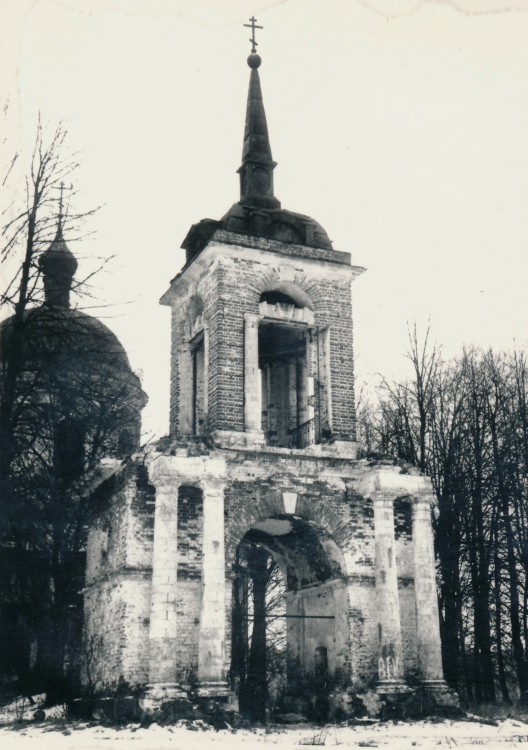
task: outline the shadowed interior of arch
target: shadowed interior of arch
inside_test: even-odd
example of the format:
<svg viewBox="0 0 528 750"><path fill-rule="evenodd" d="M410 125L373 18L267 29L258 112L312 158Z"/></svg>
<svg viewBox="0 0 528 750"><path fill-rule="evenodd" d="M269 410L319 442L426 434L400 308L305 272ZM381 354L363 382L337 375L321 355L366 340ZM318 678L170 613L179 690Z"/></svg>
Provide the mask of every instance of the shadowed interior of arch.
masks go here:
<svg viewBox="0 0 528 750"><path fill-rule="evenodd" d="M234 688L238 693L241 712L254 720L264 720L271 712L292 711L323 719L327 709L327 696L344 670L347 654L345 569L341 552L332 537L314 523L295 515L279 514L257 521L247 532L239 544L234 567L231 678Z"/></svg>
<svg viewBox="0 0 528 750"><path fill-rule="evenodd" d="M288 447L306 447L301 444L300 428L310 422L313 416L309 400L308 383L307 338L310 334L305 324L300 325L290 320L269 321L265 320L259 326L259 368L261 373L262 403L262 429L266 436L268 445ZM309 301L307 295L293 285L283 284L261 293L260 303L267 303L285 311L289 308L299 310L306 306Z"/></svg>
<svg viewBox="0 0 528 750"><path fill-rule="evenodd" d="M296 284L284 281L275 283L261 293L259 303L260 319L258 337L258 363L261 386L261 428L269 446L303 449L331 437L331 410L329 404L329 348L328 329L316 325L313 305L307 293Z"/></svg>

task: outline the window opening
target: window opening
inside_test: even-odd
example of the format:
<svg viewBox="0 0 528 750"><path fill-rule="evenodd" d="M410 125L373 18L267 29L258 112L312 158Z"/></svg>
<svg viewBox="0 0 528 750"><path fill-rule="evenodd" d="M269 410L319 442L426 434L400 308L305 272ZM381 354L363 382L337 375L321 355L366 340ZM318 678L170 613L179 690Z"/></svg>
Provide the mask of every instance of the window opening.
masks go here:
<svg viewBox="0 0 528 750"><path fill-rule="evenodd" d="M262 323L259 328L259 364L262 380L262 428L267 437L268 444L281 447L304 447L300 442L300 437L303 433L305 423L313 416L310 412L308 396L308 373L306 329L303 327L270 323Z"/></svg>

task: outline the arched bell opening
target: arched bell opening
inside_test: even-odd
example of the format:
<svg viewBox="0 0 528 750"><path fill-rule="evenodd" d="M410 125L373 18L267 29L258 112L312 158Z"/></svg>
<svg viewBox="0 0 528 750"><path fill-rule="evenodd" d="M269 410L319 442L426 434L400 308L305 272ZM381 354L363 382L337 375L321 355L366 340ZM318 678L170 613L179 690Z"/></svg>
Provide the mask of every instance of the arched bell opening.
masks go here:
<svg viewBox="0 0 528 750"><path fill-rule="evenodd" d="M278 321L263 320L259 326L259 368L261 373L262 395L262 430L266 436L268 445L280 447L301 448L316 442L314 431L313 380L309 374L308 348L307 344L309 333L305 327Z"/></svg>
<svg viewBox="0 0 528 750"><path fill-rule="evenodd" d="M238 545L233 580L232 645L231 679L233 688L238 694L240 712L254 721L263 721L273 713L299 711L313 719L325 719L328 712L328 696L338 683L346 682L348 654L347 600L343 559L339 549L331 537L319 527L297 516L283 514L260 520L251 527Z"/></svg>
<svg viewBox="0 0 528 750"><path fill-rule="evenodd" d="M267 445L302 449L327 439L331 436L329 329L316 326L313 306L308 296L303 290L291 283L282 283L262 293L259 302L260 321L258 332L258 363L261 386L261 428L266 437Z"/></svg>

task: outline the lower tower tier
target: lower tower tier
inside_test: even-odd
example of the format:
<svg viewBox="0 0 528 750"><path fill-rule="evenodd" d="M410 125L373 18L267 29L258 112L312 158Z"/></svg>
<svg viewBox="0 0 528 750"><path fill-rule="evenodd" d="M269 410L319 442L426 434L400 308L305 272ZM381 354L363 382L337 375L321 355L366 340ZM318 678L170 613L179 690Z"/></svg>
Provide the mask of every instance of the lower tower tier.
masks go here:
<svg viewBox="0 0 528 750"><path fill-rule="evenodd" d="M253 720L264 720L275 712L295 711L319 719L351 714L361 701L372 704L372 696L394 700L420 690L442 705L453 700L443 680L431 518L432 491L429 479L390 464L276 448L213 448L196 442L176 442L125 464L109 464L91 499L92 517L88 534L85 600L85 679L97 693L111 693L119 683L144 690L144 705L152 710L167 701L187 697L223 700Z"/></svg>

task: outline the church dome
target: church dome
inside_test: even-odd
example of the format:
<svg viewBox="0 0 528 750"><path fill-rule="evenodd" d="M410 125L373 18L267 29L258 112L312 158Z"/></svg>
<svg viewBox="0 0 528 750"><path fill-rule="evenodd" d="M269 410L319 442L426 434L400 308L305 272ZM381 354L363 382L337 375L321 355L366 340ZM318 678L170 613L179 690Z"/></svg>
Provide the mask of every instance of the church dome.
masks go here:
<svg viewBox="0 0 528 750"><path fill-rule="evenodd" d="M84 361L88 359L98 360L107 367L111 367L137 378L132 371L124 348L114 333L98 319L75 309L43 305L28 311L25 315L23 345L24 357L45 357L49 367L77 359ZM2 353L6 351L9 344L14 318L10 317L0 324L0 337Z"/></svg>
<svg viewBox="0 0 528 750"><path fill-rule="evenodd" d="M28 310L15 329L15 315L0 323L0 362L3 366L1 374L5 376L5 365L12 356L17 363L19 391L36 404L54 403L54 420L74 418L86 425L94 425L103 415L107 415L106 431L115 435L105 443L110 454L132 452L139 446L140 412L147 402L139 378L132 370L125 350L115 334L101 320L69 306L69 295L78 262L65 243L60 225L56 237L39 259L39 265L43 275L45 299L42 305Z"/></svg>
<svg viewBox="0 0 528 750"><path fill-rule="evenodd" d="M39 260L39 265L44 274L48 277L53 274L72 279L77 269L78 265L76 258L69 249L64 239L61 225L59 225L56 236L45 253L42 254Z"/></svg>
<svg viewBox="0 0 528 750"><path fill-rule="evenodd" d="M64 240L62 228L62 216L60 215L56 236L39 259L39 267L43 275L44 303L40 306L27 311L24 318L21 339L16 345L22 347L24 360L44 359L48 368L65 365L74 366L76 361L84 367L89 359L95 365L114 369L131 381L136 381L139 389L139 380L132 371L125 350L114 333L98 319L83 312L70 307L70 293L78 262ZM7 352L15 318L9 318L0 325L2 352Z"/></svg>

